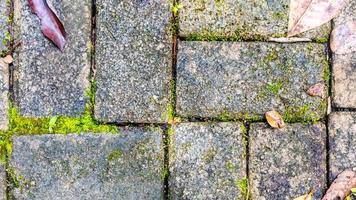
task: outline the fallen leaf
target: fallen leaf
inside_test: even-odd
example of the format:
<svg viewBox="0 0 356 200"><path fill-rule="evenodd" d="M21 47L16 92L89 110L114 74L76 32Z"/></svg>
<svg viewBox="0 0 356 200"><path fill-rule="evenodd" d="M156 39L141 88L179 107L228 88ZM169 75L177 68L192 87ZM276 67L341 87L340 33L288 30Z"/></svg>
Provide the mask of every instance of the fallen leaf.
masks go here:
<svg viewBox="0 0 356 200"><path fill-rule="evenodd" d="M307 94L311 96L318 96L322 98L326 97L325 96L325 84L321 83L318 83L312 86L307 90Z"/></svg>
<svg viewBox="0 0 356 200"><path fill-rule="evenodd" d="M272 111L267 112L266 111L265 116L267 120L268 124L274 128L281 128L285 127L285 124L283 120L281 115L276 111L272 110Z"/></svg>
<svg viewBox="0 0 356 200"><path fill-rule="evenodd" d="M349 21L335 27L332 32L330 38L330 47L332 51L333 52L337 54L343 54L350 53L354 51L356 51L356 20L352 21Z"/></svg>
<svg viewBox="0 0 356 200"><path fill-rule="evenodd" d="M8 55L4 57L3 60L6 64L11 64L13 61L13 57L10 55Z"/></svg>
<svg viewBox="0 0 356 200"><path fill-rule="evenodd" d="M292 200L312 200L313 196L313 192L312 191L307 194L301 196L294 199Z"/></svg>
<svg viewBox="0 0 356 200"><path fill-rule="evenodd" d="M351 200L351 196L350 195L346 197L345 200Z"/></svg>
<svg viewBox="0 0 356 200"><path fill-rule="evenodd" d="M351 0L291 0L290 4L290 8L288 28L288 37L291 37L319 26L329 21L338 15L342 10L349 2Z"/></svg>
<svg viewBox="0 0 356 200"><path fill-rule="evenodd" d="M356 194L356 188L351 188L351 192L355 194Z"/></svg>
<svg viewBox="0 0 356 200"><path fill-rule="evenodd" d="M351 189L356 187L356 173L353 171L349 170L345 170L337 176L337 177L333 182L328 190L322 200L327 200L344 199L349 195L351 194Z"/></svg>
<svg viewBox="0 0 356 200"><path fill-rule="evenodd" d="M41 21L41 30L45 36L51 40L61 51L63 51L66 41L66 33L63 25L59 19L53 11L48 5L46 0L28 0L30 6L33 12L37 14Z"/></svg>

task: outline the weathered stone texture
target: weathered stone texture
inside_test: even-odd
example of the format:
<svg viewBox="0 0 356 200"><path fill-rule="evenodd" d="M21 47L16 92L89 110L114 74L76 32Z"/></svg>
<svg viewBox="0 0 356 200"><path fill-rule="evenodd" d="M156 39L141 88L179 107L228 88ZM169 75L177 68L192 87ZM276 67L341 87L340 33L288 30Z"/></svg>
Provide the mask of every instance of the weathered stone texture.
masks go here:
<svg viewBox="0 0 356 200"><path fill-rule="evenodd" d="M9 97L9 68L8 64L4 63L4 62L0 57L0 130L4 130L8 128L9 118L8 119Z"/></svg>
<svg viewBox="0 0 356 200"><path fill-rule="evenodd" d="M97 34L96 51L97 86L95 116L98 120L108 122L137 122L142 123L155 122L164 122L166 117L165 114L168 102L171 58L171 37L168 33L170 16L171 16L169 0L136 1L126 0L121 1L115 0L98 0L98 6Z"/></svg>
<svg viewBox="0 0 356 200"><path fill-rule="evenodd" d="M356 170L356 113L348 112L335 112L330 115L329 122L329 137L330 159L330 180L332 180L340 173L344 170L349 169Z"/></svg>
<svg viewBox="0 0 356 200"><path fill-rule="evenodd" d="M340 55L334 54L333 57L333 102L334 106L344 108L356 108L356 52ZM334 20L334 26L337 26L348 21L356 20L356 12L355 14L356 6L356 1L353 0L348 7L346 7L342 13Z"/></svg>
<svg viewBox="0 0 356 200"><path fill-rule="evenodd" d="M273 108L289 116L295 116L299 120L303 120L307 117L319 118L324 116L326 104L324 99L307 95L305 91L312 85L325 82L324 78L328 68L328 64L325 52L325 46L320 44L302 43L294 44L216 42L198 42L182 41L179 45L177 71L177 114L186 117L215 117L221 115L243 116L248 115L262 115Z"/></svg>
<svg viewBox="0 0 356 200"><path fill-rule="evenodd" d="M185 0L181 0L180 3L183 7L179 11L179 18L180 36L205 35L228 37L235 37L243 39L252 39L256 40L265 39L269 37L285 37L288 26L289 0L274 1L254 0L244 1L246 0L201 0L197 1ZM316 40L327 39L330 31L330 23L302 34L298 36L305 37Z"/></svg>
<svg viewBox="0 0 356 200"><path fill-rule="evenodd" d="M89 87L89 83L88 79L90 69L91 21L91 13L92 5L90 0L54 0L48 1L55 9L67 32L67 42L63 53L57 48L41 33L40 21L38 17L32 13L27 0L15 0L15 12L16 34L21 44L15 55L15 70L14 74L15 82L14 86L16 103L21 114L25 116L42 116L59 115L78 116L84 112L86 99L85 92Z"/></svg>
<svg viewBox="0 0 356 200"><path fill-rule="evenodd" d="M267 124L258 123L251 125L250 134L249 153L250 151L249 168L250 175L249 179L251 188L252 199L265 200L277 199L280 200L290 200L307 193L313 188L314 193L314 199L320 199L326 188L326 130L325 126L321 124L311 125L293 124L289 124L284 128L279 130L270 128Z"/></svg>
<svg viewBox="0 0 356 200"><path fill-rule="evenodd" d="M5 50L6 50L7 37L8 33L8 27L7 20L9 16L8 14L9 10L8 5L9 5L7 0L0 0L0 53Z"/></svg>
<svg viewBox="0 0 356 200"><path fill-rule="evenodd" d="M162 199L163 191L163 180L162 176L163 162L163 151L161 138L162 136L161 131L153 130L147 130L135 128L130 128L126 129L121 129L119 135L103 134L61 135L26 136L13 137L13 152L10 160L10 164L19 182L19 188L14 188L13 192L15 199L52 199L56 200L71 199L105 199L109 200L120 199L134 200L141 199Z"/></svg>
<svg viewBox="0 0 356 200"><path fill-rule="evenodd" d="M174 127L174 132L172 140L170 163L170 177L169 182L172 199L189 199L193 200L202 199L234 199L242 197L241 193L236 185L237 181L241 181L246 175L245 148L243 140L244 128L241 123L184 123Z"/></svg>
<svg viewBox="0 0 356 200"><path fill-rule="evenodd" d="M0 164L0 200L6 200L6 183L7 185L6 176L6 170L5 166Z"/></svg>

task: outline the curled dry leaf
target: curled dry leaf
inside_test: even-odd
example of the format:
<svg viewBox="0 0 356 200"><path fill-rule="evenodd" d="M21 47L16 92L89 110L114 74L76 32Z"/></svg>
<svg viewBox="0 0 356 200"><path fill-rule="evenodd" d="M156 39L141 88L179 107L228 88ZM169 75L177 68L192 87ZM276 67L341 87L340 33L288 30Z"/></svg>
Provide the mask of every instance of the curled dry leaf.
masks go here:
<svg viewBox="0 0 356 200"><path fill-rule="evenodd" d="M265 116L267 120L268 124L274 128L281 128L285 127L285 124L283 120L281 115L276 111L272 110L272 111L267 112L266 111Z"/></svg>
<svg viewBox="0 0 356 200"><path fill-rule="evenodd" d="M61 51L63 51L66 41L66 33L63 25L59 19L49 6L46 0L28 0L30 6L33 12L37 14L41 21L41 30L45 36L51 40Z"/></svg>
<svg viewBox="0 0 356 200"><path fill-rule="evenodd" d="M351 189L355 187L356 187L356 174L354 171L346 170L339 174L330 187L327 191L325 195L322 200L331 200L344 199L351 194Z"/></svg>
<svg viewBox="0 0 356 200"><path fill-rule="evenodd" d="M298 34L314 28L326 23L338 15L342 10L349 2L349 0L290 0L290 8L288 30L288 37L294 36Z"/></svg>
<svg viewBox="0 0 356 200"><path fill-rule="evenodd" d="M8 55L4 57L3 60L6 64L11 64L13 61L13 57L10 55Z"/></svg>
<svg viewBox="0 0 356 200"><path fill-rule="evenodd" d="M325 84L321 83L318 83L312 86L307 90L307 94L311 96L318 96L322 98L326 97L325 96Z"/></svg>
<svg viewBox="0 0 356 200"><path fill-rule="evenodd" d="M343 54L350 53L354 51L356 51L356 20L352 21L349 21L340 25L335 27L332 32L330 38L330 47L332 51L333 52L337 54Z"/></svg>
<svg viewBox="0 0 356 200"><path fill-rule="evenodd" d="M292 200L312 200L313 196L313 192L312 191L307 194L301 196L294 199Z"/></svg>

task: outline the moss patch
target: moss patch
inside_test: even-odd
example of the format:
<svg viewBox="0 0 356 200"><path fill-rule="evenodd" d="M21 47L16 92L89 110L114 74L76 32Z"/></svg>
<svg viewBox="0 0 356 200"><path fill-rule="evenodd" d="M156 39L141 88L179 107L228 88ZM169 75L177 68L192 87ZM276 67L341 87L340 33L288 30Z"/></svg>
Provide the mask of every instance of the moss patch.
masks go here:
<svg viewBox="0 0 356 200"><path fill-rule="evenodd" d="M241 195L242 196L244 200L249 200L250 198L249 186L247 178L243 178L243 179L236 180L236 183L235 183L237 187L240 191Z"/></svg>

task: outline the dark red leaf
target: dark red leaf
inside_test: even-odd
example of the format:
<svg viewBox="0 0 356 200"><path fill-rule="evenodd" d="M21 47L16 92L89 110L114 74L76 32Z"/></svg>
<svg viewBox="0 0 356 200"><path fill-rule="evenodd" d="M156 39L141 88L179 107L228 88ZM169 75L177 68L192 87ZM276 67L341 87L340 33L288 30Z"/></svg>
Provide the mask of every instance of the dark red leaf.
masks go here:
<svg viewBox="0 0 356 200"><path fill-rule="evenodd" d="M46 0L28 0L30 6L32 11L40 18L41 22L41 30L45 36L51 40L61 51L63 51L66 41L66 33L63 25L59 19L49 6Z"/></svg>

